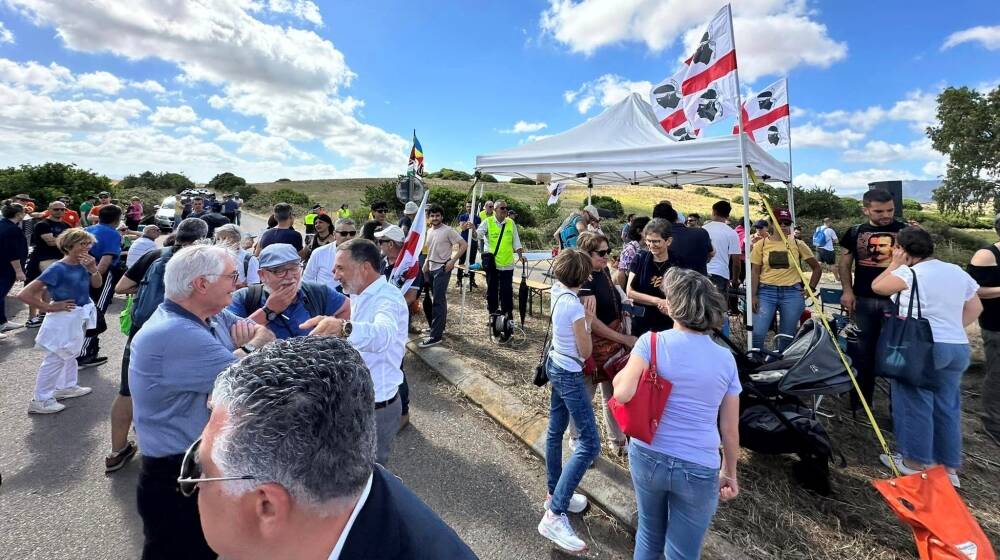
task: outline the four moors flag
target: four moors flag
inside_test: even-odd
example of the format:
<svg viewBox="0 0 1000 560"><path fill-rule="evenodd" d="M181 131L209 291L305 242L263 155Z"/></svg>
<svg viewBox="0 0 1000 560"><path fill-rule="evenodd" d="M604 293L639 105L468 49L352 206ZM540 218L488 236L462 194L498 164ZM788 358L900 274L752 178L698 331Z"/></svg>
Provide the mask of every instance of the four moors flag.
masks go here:
<svg viewBox="0 0 1000 560"><path fill-rule="evenodd" d="M678 141L691 140L697 137L701 131L692 128L689 123L681 105L682 98L681 87L686 71L686 67L679 72L654 86L650 94L650 103L657 119L667 134L669 138Z"/></svg>
<svg viewBox="0 0 1000 560"><path fill-rule="evenodd" d="M409 158L407 175L412 177L414 174L422 176L424 172L424 156L421 145L415 134L415 130L414 129L413 138L413 142Z"/></svg>
<svg viewBox="0 0 1000 560"><path fill-rule="evenodd" d="M693 129L701 129L724 120L735 118L739 112L738 87L736 76L737 63L733 35L730 5L726 5L712 18L694 53L687 61L682 84L681 105L687 120Z"/></svg>
<svg viewBox="0 0 1000 560"><path fill-rule="evenodd" d="M742 117L744 131L751 140L766 148L789 145L789 118L790 112L787 93L787 81L784 77L769 86L756 95L746 100L743 105ZM738 126L734 126L732 134L738 134Z"/></svg>
<svg viewBox="0 0 1000 560"><path fill-rule="evenodd" d="M389 278L389 283L400 288L404 294L412 284L417 275L422 273L419 258L425 240L426 224L426 216L425 211L429 192L429 188L424 193L421 203L412 224L409 229L402 248L396 259L395 263Z"/></svg>

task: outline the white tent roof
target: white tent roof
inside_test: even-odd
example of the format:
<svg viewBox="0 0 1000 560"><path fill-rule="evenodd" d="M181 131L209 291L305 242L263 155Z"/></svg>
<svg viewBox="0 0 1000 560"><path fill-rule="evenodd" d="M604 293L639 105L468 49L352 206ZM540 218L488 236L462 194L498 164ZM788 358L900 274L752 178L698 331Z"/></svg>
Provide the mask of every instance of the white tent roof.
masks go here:
<svg viewBox="0 0 1000 560"><path fill-rule="evenodd" d="M540 174L551 174L551 180L587 180L577 175L585 174L597 184L619 183L696 184L742 183L738 137L734 135L677 142L670 139L659 124L650 106L640 95L634 93L622 101L606 109L603 113L568 131L531 143L491 154L476 156L476 170L484 173L535 178ZM770 181L789 181L788 164L778 161L753 141L745 141L746 161L762 179Z"/></svg>

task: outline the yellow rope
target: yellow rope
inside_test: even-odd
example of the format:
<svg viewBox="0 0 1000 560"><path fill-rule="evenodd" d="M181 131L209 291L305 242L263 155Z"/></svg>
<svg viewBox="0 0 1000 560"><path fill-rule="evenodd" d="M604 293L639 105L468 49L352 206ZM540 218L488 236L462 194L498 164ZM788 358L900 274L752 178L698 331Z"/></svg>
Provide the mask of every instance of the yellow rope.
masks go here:
<svg viewBox="0 0 1000 560"><path fill-rule="evenodd" d="M835 347L842 362L846 369L860 401L884 453L891 458L892 456L888 445L870 407L861 390L849 361L840 346L835 342ZM759 187L761 183L753 170L748 167L749 176L764 204L772 224L778 224L775 214L769 200ZM815 309L822 307L815 293L808 282L802 281ZM822 323L832 338L836 341L836 337L825 315L822 312L818 314ZM789 241L781 227L774 227L791 255L793 252ZM800 279L805 276L798 259L788 259L793 262ZM890 460L890 467L895 477L901 476L894 460Z"/></svg>

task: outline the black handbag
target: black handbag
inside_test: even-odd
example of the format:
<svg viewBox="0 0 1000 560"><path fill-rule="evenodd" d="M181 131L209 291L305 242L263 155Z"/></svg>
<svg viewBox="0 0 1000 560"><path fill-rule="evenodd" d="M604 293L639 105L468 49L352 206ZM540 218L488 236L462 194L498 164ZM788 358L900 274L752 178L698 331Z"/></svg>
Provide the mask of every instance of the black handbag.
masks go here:
<svg viewBox="0 0 1000 560"><path fill-rule="evenodd" d="M533 380L533 384L539 387L544 386L549 380L546 369L546 364L548 360L548 356L551 349L551 339L552 319L551 316L543 343L539 362L536 366ZM564 293L559 296L556 301L564 295L573 295ZM555 302L553 302L552 307L555 308Z"/></svg>
<svg viewBox="0 0 1000 560"><path fill-rule="evenodd" d="M897 380L917 387L931 389L936 388L938 384L933 365L933 336L929 320L923 318L919 297L919 287L916 273L911 267L912 281L911 296L906 316L901 316L899 308L900 297L898 293L894 301L894 310L883 318L881 334L877 342L876 353L876 375ZM917 315L913 316L914 301L916 301Z"/></svg>

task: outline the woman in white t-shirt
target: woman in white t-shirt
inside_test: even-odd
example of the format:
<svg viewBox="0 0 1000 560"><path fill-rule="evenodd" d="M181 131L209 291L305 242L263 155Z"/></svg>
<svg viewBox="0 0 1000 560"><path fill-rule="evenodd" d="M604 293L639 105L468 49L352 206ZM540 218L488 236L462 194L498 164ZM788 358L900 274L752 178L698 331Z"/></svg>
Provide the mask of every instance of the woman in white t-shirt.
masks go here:
<svg viewBox="0 0 1000 560"><path fill-rule="evenodd" d="M545 366L551 386L550 415L546 447L546 462L548 493L545 503L546 511L538 526L538 532L564 550L576 554L586 551L588 545L576 535L567 518L567 513L581 513L587 506L587 498L574 492L581 479L600 451L600 441L590 396L587 390L583 372L583 363L590 356L592 349L590 329L583 306L578 297L579 288L591 277L592 267L590 255L578 249L564 249L557 257L551 269L556 279L551 292L551 346ZM562 441L571 417L578 432L577 446L564 467L562 463Z"/></svg>
<svg viewBox="0 0 1000 560"><path fill-rule="evenodd" d="M892 403L893 423L899 452L893 456L881 455L881 461L888 466L894 463L902 474L913 474L935 464L945 465L954 486L959 487L957 470L961 465L961 377L970 363L970 351L965 327L975 321L982 311L982 304L977 295L978 285L962 268L933 258L934 244L929 233L921 228L907 227L899 232L891 263L872 283L873 292L885 296L899 295L900 314L909 308L914 275L918 283L918 298L921 314L930 323L933 339L933 369L940 385L934 389L923 389L898 380L892 380Z"/></svg>

